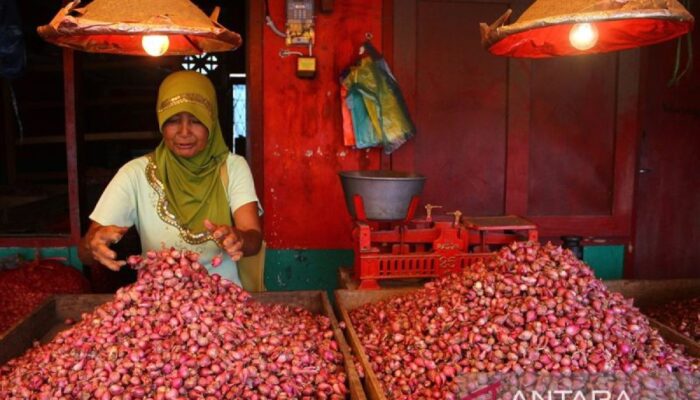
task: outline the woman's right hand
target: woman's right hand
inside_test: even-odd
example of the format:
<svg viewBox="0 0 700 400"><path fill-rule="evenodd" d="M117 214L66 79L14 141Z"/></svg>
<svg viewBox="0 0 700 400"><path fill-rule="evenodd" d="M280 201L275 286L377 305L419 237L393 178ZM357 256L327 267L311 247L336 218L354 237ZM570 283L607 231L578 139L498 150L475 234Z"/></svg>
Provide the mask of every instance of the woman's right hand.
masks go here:
<svg viewBox="0 0 700 400"><path fill-rule="evenodd" d="M93 221L81 244L79 255L83 263L88 264L92 261L96 261L100 263L113 271L117 271L126 264L126 260L116 260L117 255L115 251L111 250L109 246L119 241L128 230L128 227L121 227L113 225L103 226Z"/></svg>

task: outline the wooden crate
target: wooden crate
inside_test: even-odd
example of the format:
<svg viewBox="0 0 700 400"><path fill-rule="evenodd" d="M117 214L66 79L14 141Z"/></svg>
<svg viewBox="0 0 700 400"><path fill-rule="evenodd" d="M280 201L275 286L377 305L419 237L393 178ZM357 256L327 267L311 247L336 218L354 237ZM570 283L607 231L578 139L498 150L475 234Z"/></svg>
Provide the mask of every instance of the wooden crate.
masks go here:
<svg viewBox="0 0 700 400"><path fill-rule="evenodd" d="M613 280L604 282L611 291L620 292L626 298L634 299L634 305L642 309L649 307L659 306L677 300L684 300L700 296L700 279L669 279L667 280ZM700 359L700 343L655 319L649 318L652 323L667 340L682 344L687 348L687 353Z"/></svg>
<svg viewBox="0 0 700 400"><path fill-rule="evenodd" d="M82 313L91 311L97 306L113 299L114 295L110 294L85 294L83 295L57 295L50 298L33 312L0 337L0 365L22 354L31 347L34 340L38 340L43 343L50 341L56 334L67 327L64 321L68 318L80 321ZM251 293L253 298L263 303L272 304L278 303L301 307L315 314L322 314L329 317L336 340L343 355L345 369L348 380L349 399L362 400L366 399L357 371L351 357L351 352L338 323L325 291L289 291L287 292L271 292Z"/></svg>
<svg viewBox="0 0 700 400"><path fill-rule="evenodd" d="M383 400L387 399L384 393L380 382L372 370L370 364L359 337L351 322L349 315L350 311L365 304L377 302L417 290L416 288L402 288L398 289L387 289L370 291L364 290L335 290L336 306L341 319L346 325L345 333L354 353L359 360L364 370L364 390L370 400ZM671 328L651 318L650 323L667 341L684 345L688 354L700 359L700 345ZM615 283L610 289L614 291L621 291L623 295L631 291L617 290L621 285L628 289L635 286L628 283Z"/></svg>
<svg viewBox="0 0 700 400"><path fill-rule="evenodd" d="M621 293L627 298L633 298L635 306L643 308L646 307L662 305L675 300L683 300L700 296L700 279L671 279L667 280L619 280L603 281L610 290Z"/></svg>

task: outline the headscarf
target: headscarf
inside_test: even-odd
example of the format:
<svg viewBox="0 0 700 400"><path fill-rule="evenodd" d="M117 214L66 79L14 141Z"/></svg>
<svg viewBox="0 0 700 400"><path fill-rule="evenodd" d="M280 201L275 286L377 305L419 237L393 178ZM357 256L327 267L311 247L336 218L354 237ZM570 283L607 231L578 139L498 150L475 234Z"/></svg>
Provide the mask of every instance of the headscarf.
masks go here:
<svg viewBox="0 0 700 400"><path fill-rule="evenodd" d="M164 187L169 211L174 214L180 225L194 234L206 232L203 223L204 219L208 219L217 224L231 225L231 213L226 194L221 179L221 167L226 161L229 150L224 142L218 120L216 93L211 81L206 77L194 71L179 71L169 75L160 85L156 107L159 125L161 132L164 124L170 117L181 112L189 112L207 127L209 132L206 148L196 155L190 158L179 157L171 152L162 140L154 152L157 174Z"/></svg>

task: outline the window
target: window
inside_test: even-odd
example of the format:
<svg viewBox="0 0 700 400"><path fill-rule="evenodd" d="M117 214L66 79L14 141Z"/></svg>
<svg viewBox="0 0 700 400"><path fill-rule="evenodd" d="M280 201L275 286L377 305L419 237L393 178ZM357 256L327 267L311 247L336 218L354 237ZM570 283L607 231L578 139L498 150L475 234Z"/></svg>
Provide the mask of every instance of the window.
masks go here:
<svg viewBox="0 0 700 400"><path fill-rule="evenodd" d="M183 60L182 67L186 70L190 70L198 72L204 75L207 75L218 68L218 59L216 55L203 53L202 55L185 56Z"/></svg>
<svg viewBox="0 0 700 400"><path fill-rule="evenodd" d="M233 131L234 139L241 137L246 137L247 128L246 125L246 84L235 84L232 86L233 100Z"/></svg>

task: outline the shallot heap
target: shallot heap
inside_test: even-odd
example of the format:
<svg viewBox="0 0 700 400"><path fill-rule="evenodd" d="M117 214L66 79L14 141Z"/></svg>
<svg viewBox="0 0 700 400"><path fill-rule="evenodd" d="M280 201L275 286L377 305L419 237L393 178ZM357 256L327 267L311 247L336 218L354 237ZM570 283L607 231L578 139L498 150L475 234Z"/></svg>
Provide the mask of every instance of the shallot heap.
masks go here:
<svg viewBox="0 0 700 400"><path fill-rule="evenodd" d="M328 318L314 315L301 308L282 305L267 305L256 302L240 287L216 274L210 275L198 261L198 254L171 250L149 251L146 257L131 256L128 263L139 270L137 282L118 290L113 300L82 316L81 321L61 332L47 344L35 346L22 356L12 360L0 368L0 399L188 399L344 398L347 392L341 355Z"/></svg>
<svg viewBox="0 0 700 400"><path fill-rule="evenodd" d="M646 314L673 328L692 339L696 341L700 342L700 297L690 298L691 299L678 300L644 310Z"/></svg>
<svg viewBox="0 0 700 400"><path fill-rule="evenodd" d="M534 372L568 377L575 373L592 375L615 372L634 373L661 369L668 372L695 370L692 361L666 343L645 317L620 294L609 292L601 280L595 278L593 271L569 251L553 245L528 242L517 242L503 248L489 265L478 263L459 273L443 277L414 292L376 303L371 303L350 311L351 322L361 340L372 369L381 383L388 398L395 399L433 398L454 400L464 388L459 377L486 373L519 375Z"/></svg>

